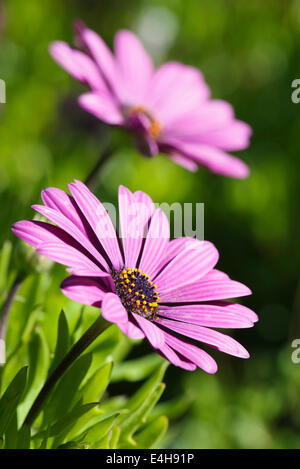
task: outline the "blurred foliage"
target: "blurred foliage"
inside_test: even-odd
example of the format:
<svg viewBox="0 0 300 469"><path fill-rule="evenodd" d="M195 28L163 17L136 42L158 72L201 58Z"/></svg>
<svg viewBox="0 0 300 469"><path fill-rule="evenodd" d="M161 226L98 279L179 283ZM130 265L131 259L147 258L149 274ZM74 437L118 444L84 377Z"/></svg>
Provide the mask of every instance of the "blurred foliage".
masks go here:
<svg viewBox="0 0 300 469"><path fill-rule="evenodd" d="M10 224L16 220L32 216L30 205L39 201L40 190L50 184L64 189L73 178L84 179L103 148L112 140L120 148L103 170L97 192L102 200L115 203L117 188L120 183L134 190L145 190L156 202L205 202L205 237L215 243L221 254L219 267L235 278L249 285L254 294L244 302L259 314L260 322L254 329L234 333L251 352L251 359L245 362L215 354L221 369L213 378L199 371L190 374L170 366L166 377L167 387L161 405L175 420L163 445L175 447L300 447L299 366L291 362L291 340L300 336L299 250L298 245L300 222L296 214L299 202L299 148L300 106L291 102L291 82L300 75L300 6L297 0L276 1L190 0L101 0L50 0L1 2L0 77L7 82L7 104L0 104L0 243L10 237ZM112 46L114 32L125 27L137 32L156 61L178 60L200 68L212 90L212 97L229 100L234 106L237 117L249 123L253 129L252 143L248 150L238 153L250 166L251 176L243 181L227 179L201 170L193 175L161 156L151 160L144 159L133 149L127 136L100 123L77 107L76 98L83 88L56 65L47 52L49 42L59 39L72 42L71 20L79 16ZM63 298L58 288L64 270L56 265L50 274L32 274L23 285L13 309L8 328L9 360L2 378L4 389L28 358L35 346L44 351L36 368L50 366L49 348L54 353L58 315L63 307L74 339L95 317L95 310L86 308L83 315L79 306ZM122 407L119 395L132 393L135 379L145 379L145 369L152 373L156 365L148 356L144 363L126 368L125 362L113 367L111 388L117 406ZM124 337L111 354L116 363L128 353L128 364L150 351L147 345L138 345L130 352ZM13 273L6 279L7 263L4 259L0 272L0 300L4 301ZM31 385L20 407L24 413L40 383L29 371ZM109 340L103 349L96 347L91 369L95 372L109 349ZM184 396L184 402L177 402L172 411L165 406L179 395ZM155 429L154 424L140 432L140 442ZM178 417L191 400L195 400L184 419ZM8 260L10 245L4 244L3 258ZM118 441L118 430L112 430L111 439ZM155 425L164 425L160 416ZM20 435L20 441L26 441L27 435Z"/></svg>

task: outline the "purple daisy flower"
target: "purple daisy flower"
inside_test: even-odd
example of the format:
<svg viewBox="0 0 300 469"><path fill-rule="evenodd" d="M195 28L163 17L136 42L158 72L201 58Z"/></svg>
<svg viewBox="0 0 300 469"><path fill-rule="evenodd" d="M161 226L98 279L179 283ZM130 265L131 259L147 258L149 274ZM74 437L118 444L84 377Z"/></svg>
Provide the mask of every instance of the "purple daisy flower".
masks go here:
<svg viewBox="0 0 300 469"><path fill-rule="evenodd" d="M51 44L50 53L55 60L75 78L89 87L90 91L78 97L80 106L101 120L112 125L123 126L134 135L137 146L146 155L153 156L160 152L164 153L175 162L192 171L196 171L199 165L207 168L212 172L235 178L244 178L248 176L249 170L246 164L227 152L248 148L251 129L247 124L235 118L232 106L225 101L210 99L210 91L202 75L196 68L176 62L167 62L155 70L151 59L136 36L131 31L121 30L115 35L115 54L113 54L99 35L87 28L80 22L76 22L76 42L82 50L73 49L66 43L58 41Z"/></svg>
<svg viewBox="0 0 300 469"><path fill-rule="evenodd" d="M43 205L33 205L34 209L48 219L51 223L32 220L19 221L13 225L12 230L20 238L35 248L42 255L68 267L69 276L63 281L61 287L64 294L74 301L102 308L102 317L118 326L128 337L139 339L146 338L157 351L173 364L188 370L194 370L197 366L209 373L216 373L217 365L213 358L191 341L204 343L234 356L245 358L250 356L244 347L231 337L210 328L250 328L257 319L256 314L245 306L223 300L251 294L250 290L244 285L231 279L224 273L214 268L220 255L212 243L185 237L170 240L169 222L165 214L155 206L148 195L140 191L133 193L121 185L119 189L119 234L101 202L79 181L69 184L70 195L56 188L48 188L42 192Z"/></svg>

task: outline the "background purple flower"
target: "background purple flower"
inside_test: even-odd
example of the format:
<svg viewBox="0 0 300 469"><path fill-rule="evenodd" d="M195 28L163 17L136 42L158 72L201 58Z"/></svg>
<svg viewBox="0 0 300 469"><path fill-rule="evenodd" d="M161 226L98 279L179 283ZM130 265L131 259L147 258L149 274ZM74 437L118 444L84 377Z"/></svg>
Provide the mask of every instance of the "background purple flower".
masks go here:
<svg viewBox="0 0 300 469"><path fill-rule="evenodd" d="M119 192L120 236L101 202L79 180L69 185L71 196L56 188L48 188L42 192L43 205L32 206L35 210L50 220L51 224L34 220L16 222L11 229L20 238L36 248L39 253L57 262L68 266L67 270L71 275L63 281L61 288L64 294L75 301L101 308L103 317L116 324L127 336L138 339L146 338L157 351L175 365L188 370L194 370L197 366L212 374L217 370L217 365L211 356L194 344L190 340L213 346L221 351L242 358L250 356L244 347L232 338L211 328L250 328L257 319L256 314L244 306L223 300L250 294L250 290L244 285L231 279L224 273L214 268L220 255L212 243L184 237L170 241L169 222L164 213L155 207L148 195L140 191L133 193L121 185Z"/></svg>
<svg viewBox="0 0 300 469"><path fill-rule="evenodd" d="M82 50L73 49L67 44L58 40L50 45L50 52L54 59L74 77L89 87L91 91L79 96L79 104L86 110L108 124L123 126L134 135L136 144L143 153L149 156L153 156L160 152L167 154L172 160L190 170L195 172L200 164L213 172L232 177L241 178L248 176L249 170L246 164L227 152L242 150L248 147L251 130L247 124L235 118L232 106L225 101L210 99L210 91L201 74L196 68L176 62L167 62L155 70L151 59L136 36L131 31L121 30L115 35L115 49L113 54L101 38L93 31L87 28L80 22L76 22L76 42Z"/></svg>

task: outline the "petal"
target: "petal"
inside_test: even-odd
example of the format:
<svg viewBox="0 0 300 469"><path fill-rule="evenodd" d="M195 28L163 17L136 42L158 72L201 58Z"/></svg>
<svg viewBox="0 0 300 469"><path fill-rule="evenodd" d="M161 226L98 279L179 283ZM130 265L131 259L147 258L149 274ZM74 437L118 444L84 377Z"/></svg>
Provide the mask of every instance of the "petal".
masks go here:
<svg viewBox="0 0 300 469"><path fill-rule="evenodd" d="M164 319L161 323L163 326L173 331L188 337L213 346L219 350L231 355L236 356L242 358L248 358L249 354L245 348L235 340L233 338L214 330L197 325L191 324L182 323L168 319Z"/></svg>
<svg viewBox="0 0 300 469"><path fill-rule="evenodd" d="M155 282L158 286L159 293L162 300L168 292L174 290L175 288L180 289L184 286L195 282L202 277L214 267L218 260L219 255L217 250L212 243L205 241L199 241L196 243L191 243L179 254L161 271L155 279Z"/></svg>
<svg viewBox="0 0 300 469"><path fill-rule="evenodd" d="M247 328L253 326L253 316L245 314L242 306L240 310L237 304L232 304L228 303L224 305L219 304L205 304L187 305L169 306L160 306L159 315L165 317L175 320L192 324L197 324L202 326L220 328Z"/></svg>
<svg viewBox="0 0 300 469"><path fill-rule="evenodd" d="M183 141L193 142L201 143L201 137L211 131L222 129L234 120L234 111L232 107L228 102L220 100L210 100L202 103L188 112L179 114L176 118L167 123L164 128L164 142L171 142L172 138Z"/></svg>
<svg viewBox="0 0 300 469"><path fill-rule="evenodd" d="M137 37L131 32L126 30L122 30L117 33L115 37L115 53L118 66L118 70L123 83L122 100L125 105L127 104L140 105L144 103L146 94L149 89L150 82L153 75L153 65L150 57L146 52L143 46Z"/></svg>
<svg viewBox="0 0 300 469"><path fill-rule="evenodd" d="M252 134L251 127L247 124L241 121L233 120L229 123L223 128L209 131L204 134L203 133L199 135L199 142L213 146L217 147L226 151L234 151L246 149L249 145L249 140Z"/></svg>
<svg viewBox="0 0 300 469"><path fill-rule="evenodd" d="M110 275L101 270L98 266L82 253L76 249L64 243L60 242L56 242L54 243L43 243L37 247L37 251L42 255L54 261L69 267L68 272L72 273L73 275L92 276L104 277Z"/></svg>
<svg viewBox="0 0 300 469"><path fill-rule="evenodd" d="M114 82L116 78L116 68L114 56L103 40L98 34L91 30L83 26L80 31L80 38L85 46L88 50L92 57L94 59L107 83L112 87Z"/></svg>
<svg viewBox="0 0 300 469"><path fill-rule="evenodd" d="M120 185L119 190L119 207L120 227L125 259L125 266L133 268L136 266L144 237L144 232L145 226L148 222L155 208L153 203L149 196L140 191L133 194L126 188Z"/></svg>
<svg viewBox="0 0 300 469"><path fill-rule="evenodd" d="M119 323L118 326L123 333L129 337L135 339L141 339L145 338L145 335L139 327L138 327L129 320L127 323Z"/></svg>
<svg viewBox="0 0 300 469"><path fill-rule="evenodd" d="M155 73L152 80L147 103L147 107L156 115L158 120L167 125L180 116L200 106L209 96L209 89L199 71L193 67L188 66L175 62L169 62L162 65Z"/></svg>
<svg viewBox="0 0 300 469"><path fill-rule="evenodd" d="M176 143L177 150L182 152L186 157L190 157L194 161L203 166L208 168L212 172L230 177L243 179L249 175L249 168L243 161L216 148L202 144L192 143L180 143Z"/></svg>
<svg viewBox="0 0 300 469"><path fill-rule="evenodd" d="M49 207L42 206L38 205L33 205L32 208L47 218L61 228L67 233L71 236L82 246L94 257L95 261L97 261L108 270L109 270L108 266L105 260L89 240L87 236L83 234L81 230L66 217L59 212Z"/></svg>
<svg viewBox="0 0 300 469"><path fill-rule="evenodd" d="M99 307L101 306L101 302L106 294L107 290L104 284L100 279L85 277L73 276L65 278L61 285L61 289L64 294L69 298L77 302L82 303L88 305Z"/></svg>
<svg viewBox="0 0 300 469"><path fill-rule="evenodd" d="M216 373L217 369L218 369L217 365L215 361L211 356L201 349L183 340L177 338L168 333L165 333L165 337L166 343L176 350L178 352L189 360L196 364L200 368L206 372L212 374Z"/></svg>
<svg viewBox="0 0 300 469"><path fill-rule="evenodd" d="M123 117L119 109L114 100L109 92L103 91L98 91L100 92L86 93L81 95L78 99L79 104L83 109L92 114L102 121L114 125L122 125L124 121Z"/></svg>
<svg viewBox="0 0 300 469"><path fill-rule="evenodd" d="M166 151L166 152L171 160L177 164L188 170L192 172L196 172L198 169L198 164L190 158L186 157L179 153L174 151L168 152L170 151ZM162 149L162 153L165 153L164 149Z"/></svg>
<svg viewBox="0 0 300 469"><path fill-rule="evenodd" d="M143 317L138 314L133 313L133 316L140 327L149 341L151 345L155 348L159 348L164 342L164 333L157 325Z"/></svg>
<svg viewBox="0 0 300 469"><path fill-rule="evenodd" d="M157 269L159 271L169 263L170 261L184 250L194 243L198 244L199 241L197 239L189 237L180 237L170 241L166 247L164 254Z"/></svg>
<svg viewBox="0 0 300 469"><path fill-rule="evenodd" d="M139 268L146 273L151 277L157 272L157 267L159 263L169 241L170 234L169 223L168 219L164 213L159 209L157 209L152 216L149 228L143 249L142 256L139 264Z"/></svg>
<svg viewBox="0 0 300 469"><path fill-rule="evenodd" d="M102 311L102 316L108 321L114 323L123 325L128 323L128 315L126 310L122 304L119 297L113 293L107 293L104 297L101 307Z"/></svg>
<svg viewBox="0 0 300 469"><path fill-rule="evenodd" d="M161 302L166 303L181 303L200 302L214 300L235 298L245 296L251 294L251 290L242 283L229 279L210 279L205 277L196 282L179 288L175 288L171 291L164 293L160 293Z"/></svg>
<svg viewBox="0 0 300 469"><path fill-rule="evenodd" d="M196 368L195 364L188 360L183 359L179 357L177 353L172 348L167 345L169 344L164 343L164 344L160 346L159 350L164 357L169 361L176 366L177 366L189 371L194 371Z"/></svg>
<svg viewBox="0 0 300 469"><path fill-rule="evenodd" d="M107 212L101 203L89 190L84 184L79 181L75 181L74 183L69 184L69 188L78 206L84 214L90 225L107 254L114 268L117 270L121 269L124 263L117 238L115 228Z"/></svg>

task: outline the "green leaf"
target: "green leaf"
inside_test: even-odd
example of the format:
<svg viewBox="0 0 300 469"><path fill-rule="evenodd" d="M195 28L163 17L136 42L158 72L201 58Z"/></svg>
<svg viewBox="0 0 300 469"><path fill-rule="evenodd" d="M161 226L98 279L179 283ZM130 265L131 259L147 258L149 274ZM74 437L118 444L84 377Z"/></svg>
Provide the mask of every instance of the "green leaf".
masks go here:
<svg viewBox="0 0 300 469"><path fill-rule="evenodd" d="M142 380L152 373L158 365L162 363L163 358L156 354L151 354L144 357L119 363L115 365L112 375L112 381L114 382L124 380L133 382Z"/></svg>
<svg viewBox="0 0 300 469"><path fill-rule="evenodd" d="M31 432L30 427L26 426L22 426L18 433L18 437L17 448L15 449L29 449L30 447L30 440Z"/></svg>
<svg viewBox="0 0 300 469"><path fill-rule="evenodd" d="M137 391L127 402L126 407L129 411L134 411L142 406L145 401L156 386L160 383L170 362L164 361L154 372L150 377Z"/></svg>
<svg viewBox="0 0 300 469"><path fill-rule="evenodd" d="M59 435L67 430L83 415L88 412L93 408L99 404L97 403L88 403L90 404L85 404L74 409L66 414L60 419L55 423L53 425L49 426L47 430L40 432L34 435L33 439L38 439L55 437Z"/></svg>
<svg viewBox="0 0 300 469"><path fill-rule="evenodd" d="M0 294L7 284L8 269L11 257L12 249L12 243L8 240L3 243L3 245L1 250L0 259Z"/></svg>
<svg viewBox="0 0 300 469"><path fill-rule="evenodd" d="M99 447L101 441L106 435L109 431L113 425L118 415L119 414L115 414L115 415L109 417L105 419L103 419L86 430L84 432L81 436L84 434L84 441L88 443L91 447L91 448L95 449Z"/></svg>
<svg viewBox="0 0 300 469"><path fill-rule="evenodd" d="M152 388L144 402L138 407L136 411L131 413L123 419L123 420L120 424L121 432L120 443L119 448L127 448L131 446L134 447L137 445L133 438L134 434L139 427L146 422L146 418L160 397L165 388L165 383L161 383L156 385L154 389Z"/></svg>
<svg viewBox="0 0 300 469"><path fill-rule="evenodd" d="M77 397L79 396L81 403L95 402L99 402L103 393L109 384L112 367L112 361L100 367L88 381L79 391ZM99 413L103 415L103 412L98 408L94 408L92 411L78 419L68 436L70 439L74 439L77 434L85 428L87 424L93 420L93 418L99 418Z"/></svg>
<svg viewBox="0 0 300 469"><path fill-rule="evenodd" d="M120 434L120 428L118 425L114 425L111 429L110 434L109 448L112 449L116 449L119 440Z"/></svg>
<svg viewBox="0 0 300 469"><path fill-rule="evenodd" d="M168 427L168 420L166 416L162 416L150 422L142 431L135 435L136 446L134 447L137 449L148 449L153 447L157 442L165 433Z"/></svg>
<svg viewBox="0 0 300 469"><path fill-rule="evenodd" d="M27 365L26 367L21 368L7 388L0 400L0 436L2 436L5 432L15 411L24 391L26 385L27 371Z"/></svg>
<svg viewBox="0 0 300 469"><path fill-rule="evenodd" d="M25 393L21 404L18 409L18 415L21 423L22 423L34 400L42 387L47 376L47 371L49 364L49 351L47 343L42 330L37 326L32 333L31 339L28 345L29 367L28 379Z"/></svg>
<svg viewBox="0 0 300 469"><path fill-rule="evenodd" d="M81 383L85 376L91 364L92 358L92 354L88 353L83 355L76 360L66 372L58 383L46 405L44 408L44 423L48 424L58 420L61 416L66 414L72 405Z"/></svg>
<svg viewBox="0 0 300 469"><path fill-rule="evenodd" d="M56 367L67 353L70 345L70 340L68 324L64 311L62 310L60 314L58 322L57 337L56 346L52 363L48 374L50 374Z"/></svg>

